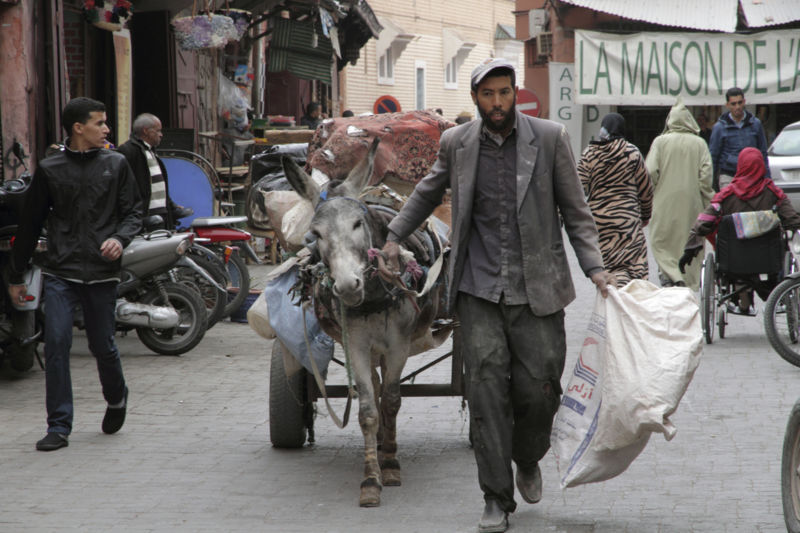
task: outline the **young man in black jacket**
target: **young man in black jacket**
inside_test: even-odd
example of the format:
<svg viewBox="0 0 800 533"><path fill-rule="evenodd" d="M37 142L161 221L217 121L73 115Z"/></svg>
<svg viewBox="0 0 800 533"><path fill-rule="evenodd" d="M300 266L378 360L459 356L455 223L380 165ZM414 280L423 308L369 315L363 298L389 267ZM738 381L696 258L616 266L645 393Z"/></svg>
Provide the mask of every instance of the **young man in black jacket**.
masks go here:
<svg viewBox="0 0 800 533"><path fill-rule="evenodd" d="M96 359L104 397L108 405L101 429L108 434L116 433L122 426L126 415L128 391L124 378L119 354L114 341L117 288L120 279L122 251L141 229L141 200L132 172L124 156L103 148L108 132L104 103L86 98L77 98L69 101L62 114L62 124L69 134L64 151L40 162L32 181L24 209L30 215L21 221L11 256L9 294L16 306L24 304L27 291L22 279L43 227L47 227L48 247L43 266L46 317L45 335L47 435L35 445L38 450L49 451L67 446L73 419L73 404L69 360L75 307L79 301L83 309L90 351Z"/></svg>
<svg viewBox="0 0 800 533"><path fill-rule="evenodd" d="M143 217L155 215L161 215L164 221L158 228L145 228L149 230L156 229L174 229L175 225L172 214L183 207L174 204L169 195L169 186L167 172L163 162L155 154L156 147L160 144L162 137L162 124L159 118L149 113L145 113L137 116L133 123L132 134L128 141L118 147L117 151L125 156L133 172L142 200Z"/></svg>

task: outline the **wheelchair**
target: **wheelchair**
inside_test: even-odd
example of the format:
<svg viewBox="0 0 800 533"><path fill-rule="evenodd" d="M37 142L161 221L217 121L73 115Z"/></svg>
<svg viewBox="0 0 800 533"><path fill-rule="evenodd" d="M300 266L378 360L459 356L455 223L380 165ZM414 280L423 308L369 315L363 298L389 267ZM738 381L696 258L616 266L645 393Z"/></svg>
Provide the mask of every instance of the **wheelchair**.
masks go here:
<svg viewBox="0 0 800 533"><path fill-rule="evenodd" d="M796 269L794 257L788 248L783 230L778 227L761 236L748 239L737 239L733 215L725 215L720 221L716 238L715 253L709 253L703 262L700 288L702 323L704 335L707 345L713 342L715 327L718 331L720 339L724 338L729 315L734 314L752 317L757 315L740 313L734 304L735 298L746 291L751 291L766 300L765 316L769 316L769 297L782 280ZM769 336L769 328L765 319L765 328Z"/></svg>

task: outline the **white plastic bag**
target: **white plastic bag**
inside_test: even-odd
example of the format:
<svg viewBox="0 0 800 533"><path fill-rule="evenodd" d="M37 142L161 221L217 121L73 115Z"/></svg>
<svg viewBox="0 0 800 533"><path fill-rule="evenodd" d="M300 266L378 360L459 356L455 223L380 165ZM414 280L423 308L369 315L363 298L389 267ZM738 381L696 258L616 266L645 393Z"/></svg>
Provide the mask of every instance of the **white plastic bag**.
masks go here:
<svg viewBox="0 0 800 533"><path fill-rule="evenodd" d="M247 319L248 323L253 330L262 337L266 339L271 340L276 338L275 332L270 324L265 291L261 293L247 312Z"/></svg>
<svg viewBox="0 0 800 533"><path fill-rule="evenodd" d="M677 431L668 418L675 411L693 376L702 352L702 329L698 302L691 290L683 288L659 289L646 281L636 280L619 290L611 289L606 300L598 292L594 310L583 346L555 418L550 440L559 469L562 489L583 484L608 480L624 472L645 447L652 432L662 432L669 441Z"/></svg>

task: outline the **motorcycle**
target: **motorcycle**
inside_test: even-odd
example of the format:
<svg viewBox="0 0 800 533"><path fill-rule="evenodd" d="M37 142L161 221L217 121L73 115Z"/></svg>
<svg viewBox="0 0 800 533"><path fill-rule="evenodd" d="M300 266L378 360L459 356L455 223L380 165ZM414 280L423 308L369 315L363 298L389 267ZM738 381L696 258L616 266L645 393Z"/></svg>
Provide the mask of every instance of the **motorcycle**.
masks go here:
<svg viewBox="0 0 800 533"><path fill-rule="evenodd" d="M41 252L46 251L46 239L39 238L32 263L24 275L24 280L27 287L26 303L22 306L16 306L10 300L7 290L3 290L3 295L0 301L0 363L8 356L12 370L23 372L33 367L34 356L38 357L37 347L40 337L41 331L37 332L35 315L41 301L41 268L36 264ZM25 171L18 178L6 181L0 185L0 265L4 279L4 287L8 287L7 269L21 211L32 177L25 162L26 154L20 142L14 142L12 152L23 166ZM43 363L39 357L39 365L43 368Z"/></svg>
<svg viewBox="0 0 800 533"><path fill-rule="evenodd" d="M226 288L230 282L225 264L221 258L215 252L200 245L195 238L190 247L187 256L208 275L206 276L199 275L199 271L183 266L176 267L172 281L180 283L197 292L206 307L208 315L208 324L207 329L211 329L218 321L225 318L224 313L227 302L227 293ZM151 217L160 221L154 226L149 218L143 219L143 230L145 234L151 232L153 227L161 227L161 217ZM192 214L192 208L184 208L172 214L176 220ZM178 233L186 233L186 230L178 230Z"/></svg>
<svg viewBox="0 0 800 533"><path fill-rule="evenodd" d="M262 263L250 246L251 234L231 225L238 223L247 223L247 216L234 216L232 217L199 217L194 219L188 229L196 234L195 245L205 252L212 252L220 261L217 265L222 265L228 287L232 289L232 296L226 304L221 317L226 319L243 304L248 295L250 286L250 277L249 270L244 260L236 250L237 248L244 251L247 256L257 264ZM185 208L176 219L191 216L194 211L190 208ZM198 243L202 243L203 247L199 247ZM225 245L229 241L231 246Z"/></svg>
<svg viewBox="0 0 800 533"><path fill-rule="evenodd" d="M199 344L207 330L208 315L203 301L196 291L180 282L176 272L178 268L186 268L209 280L214 280L188 256L194 236L190 233L173 234L164 230L159 230L149 234L138 236L123 250L121 280L118 287L118 297L115 310L116 330L125 333L135 330L139 338L146 347L156 353L164 355L180 355L189 351ZM82 308L78 304L72 323L79 329L85 329ZM151 221L162 217L150 217Z"/></svg>
<svg viewBox="0 0 800 533"><path fill-rule="evenodd" d="M235 294L230 300L224 310L223 317L227 318L241 306L247 298L250 287L250 277L249 270L244 260L235 249L243 250L250 259L257 264L262 263L250 246L251 234L238 228L232 227L233 224L247 222L247 217L241 216L231 217L205 217L193 219L190 229L195 232L197 241L204 243L206 247L216 253L218 257L224 258L230 281L231 292ZM227 247L221 243L230 242L231 246Z"/></svg>

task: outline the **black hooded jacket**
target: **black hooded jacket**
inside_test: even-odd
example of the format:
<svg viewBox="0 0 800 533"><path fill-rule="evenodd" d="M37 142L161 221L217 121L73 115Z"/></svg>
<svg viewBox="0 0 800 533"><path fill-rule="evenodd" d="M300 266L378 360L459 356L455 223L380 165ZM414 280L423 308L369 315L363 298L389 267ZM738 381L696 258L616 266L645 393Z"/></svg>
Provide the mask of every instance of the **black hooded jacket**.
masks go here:
<svg viewBox="0 0 800 533"><path fill-rule="evenodd" d="M22 276L32 255L42 229L46 223L48 247L43 265L44 273L84 283L98 282L120 278L121 258L113 261L104 258L100 249L103 242L110 238L118 240L124 249L141 229L142 201L132 172L124 156L106 149L94 149L84 152L71 151L67 139L65 151L40 161L32 180L23 211L27 216L20 222L11 255L9 283L16 285L23 283Z"/></svg>

